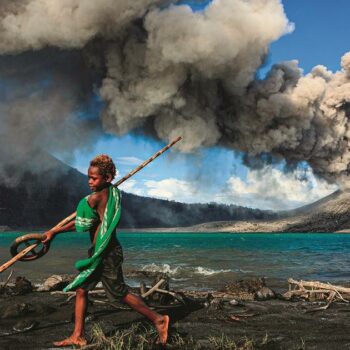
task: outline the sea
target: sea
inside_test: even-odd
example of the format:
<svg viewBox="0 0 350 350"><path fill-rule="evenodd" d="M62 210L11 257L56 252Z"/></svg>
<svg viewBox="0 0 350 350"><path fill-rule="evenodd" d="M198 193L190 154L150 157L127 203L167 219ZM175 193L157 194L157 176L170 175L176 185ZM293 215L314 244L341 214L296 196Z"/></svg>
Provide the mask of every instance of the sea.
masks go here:
<svg viewBox="0 0 350 350"><path fill-rule="evenodd" d="M123 268L126 282L133 287L139 286L141 281L151 283L154 273L163 272L169 275L171 288L189 290L218 290L235 281L247 278L265 277L267 285L283 289L288 287L287 278L310 280L316 280L333 283L346 284L350 282L350 235L330 233L300 233L296 234L282 233L180 233L120 232L116 235L123 247L124 255L124 263ZM0 275L0 281L5 280L12 268L14 276L24 276L36 284L40 284L49 276L55 274L75 274L74 261L87 257L87 250L90 246L88 234L74 232L61 234L55 237L47 254L37 260L28 262L18 262ZM29 232L0 232L0 265L11 258L9 248L15 238Z"/></svg>

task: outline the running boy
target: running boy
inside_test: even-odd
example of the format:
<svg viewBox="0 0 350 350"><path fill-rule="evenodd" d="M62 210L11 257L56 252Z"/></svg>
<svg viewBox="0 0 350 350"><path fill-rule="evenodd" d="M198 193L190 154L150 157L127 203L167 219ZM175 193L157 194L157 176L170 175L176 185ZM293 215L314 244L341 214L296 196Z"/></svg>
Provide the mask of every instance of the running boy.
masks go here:
<svg viewBox="0 0 350 350"><path fill-rule="evenodd" d="M81 200L78 206L75 220L56 230L46 231L46 238L42 243L49 243L59 233L76 230L80 232L89 230L92 246L89 250L89 259L77 261L76 266L81 272L64 290L76 290L75 315L75 326L72 335L63 341L55 342L54 345L61 347L71 345L83 346L87 344L84 332L84 324L87 307L88 291L93 289L100 280L106 292L107 297L112 301L120 300L151 320L154 324L159 335L158 341L162 344L166 344L168 332L169 316L161 315L153 311L136 295L129 293L123 279L122 266L123 256L121 246L116 237L116 228L120 219L121 205L121 198L119 190L111 184L116 174L116 169L111 157L102 154L93 159L88 170L89 186L93 193Z"/></svg>

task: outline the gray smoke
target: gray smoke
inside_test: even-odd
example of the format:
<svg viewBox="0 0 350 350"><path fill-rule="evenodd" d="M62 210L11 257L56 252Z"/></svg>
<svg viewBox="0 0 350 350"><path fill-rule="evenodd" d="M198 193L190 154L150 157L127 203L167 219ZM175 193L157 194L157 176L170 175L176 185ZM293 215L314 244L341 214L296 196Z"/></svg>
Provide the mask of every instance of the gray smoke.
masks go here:
<svg viewBox="0 0 350 350"><path fill-rule="evenodd" d="M142 30L135 25L131 27L121 41L107 45L107 76L104 80L101 90L101 95L108 105L103 115L103 121L107 130L119 133L124 133L135 127L142 126L148 118L153 118L153 126L158 136L163 139L170 139L176 135L183 135L184 140L178 147L184 151L190 151L201 146L210 146L219 142L222 134L219 128L217 112L224 106L223 93L227 92L232 99L244 92L249 83L253 80L257 69L261 64L271 42L289 30L288 22L279 1L256 1L227 0L212 2L203 13L193 13L188 6L172 6L165 10L153 9L145 16Z"/></svg>
<svg viewBox="0 0 350 350"><path fill-rule="evenodd" d="M0 5L0 52L5 55L34 50L42 51L49 47L80 51L93 80L89 86L98 93L106 104L100 116L105 130L120 135L136 128L149 132L164 141L182 134L184 140L177 145L181 151L190 152L199 147L219 144L246 153L249 160L268 154L277 159L285 159L290 165L305 160L310 164L316 174L338 184L347 185L348 166L350 162L348 120L350 112L350 53L342 58L342 71L333 73L318 65L308 75L303 74L296 61L286 62L274 66L263 81L256 78L256 74L268 53L269 44L293 30L279 0L213 0L202 12L194 12L187 6L170 5L170 1L82 0L28 0L16 2L16 6ZM54 125L61 120L80 128L74 119L67 118L74 110L74 103L60 114L54 110L47 123ZM53 99L52 106L62 105L57 99L57 92L66 99L67 90L61 88L45 92ZM64 147L73 148L77 146L63 139ZM21 110L26 110L38 102L34 100L25 106ZM24 121L11 112L11 120ZM82 87L78 83L74 96L78 95ZM70 83L82 76L73 74ZM47 125L40 116L41 125Z"/></svg>
<svg viewBox="0 0 350 350"><path fill-rule="evenodd" d="M21 181L21 177L27 170L39 173L57 165L40 159L47 158L42 149L48 152L61 153L71 158L73 149L87 147L96 141L101 135L102 131L98 121L81 118L81 113L87 109L86 104L91 98L92 83L89 77L89 71L84 67L81 52L62 52L46 49L39 53L27 53L15 56L0 56L0 175L3 184L15 186Z"/></svg>

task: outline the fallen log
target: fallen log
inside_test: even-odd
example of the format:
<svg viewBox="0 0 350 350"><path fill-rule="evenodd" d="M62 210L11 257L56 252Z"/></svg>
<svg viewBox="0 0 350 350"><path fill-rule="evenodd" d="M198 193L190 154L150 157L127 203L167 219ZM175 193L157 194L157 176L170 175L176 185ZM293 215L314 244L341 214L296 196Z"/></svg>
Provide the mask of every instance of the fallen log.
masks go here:
<svg viewBox="0 0 350 350"><path fill-rule="evenodd" d="M290 285L295 285L301 288L305 288L305 287L321 289L331 290L336 291L341 293L345 293L350 295L350 288L334 285L328 283L324 283L317 281L305 281L303 280L297 281L291 278L287 280Z"/></svg>
<svg viewBox="0 0 350 350"><path fill-rule="evenodd" d="M313 299L326 301L328 303L326 305L312 310L307 312L322 310L326 310L334 301L339 301L343 302L348 303L350 302L350 288L342 286L334 285L317 281L306 281L302 280L298 281L291 278L288 280L289 286L289 290L282 296L287 299L291 299L292 297L296 297L303 298L307 300Z"/></svg>

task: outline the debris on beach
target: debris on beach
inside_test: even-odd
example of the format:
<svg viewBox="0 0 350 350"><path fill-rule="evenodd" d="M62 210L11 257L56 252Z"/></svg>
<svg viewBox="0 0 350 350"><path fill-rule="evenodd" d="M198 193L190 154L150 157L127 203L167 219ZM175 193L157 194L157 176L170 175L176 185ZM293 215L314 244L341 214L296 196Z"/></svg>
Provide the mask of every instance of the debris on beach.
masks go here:
<svg viewBox="0 0 350 350"><path fill-rule="evenodd" d="M30 293L33 291L33 286L31 282L25 277L21 276L17 276L15 281L15 285L13 291L13 293L17 295L21 295L25 294Z"/></svg>
<svg viewBox="0 0 350 350"><path fill-rule="evenodd" d="M37 291L43 292L45 291L49 291L60 290L67 286L73 279L71 276L65 275L53 275L48 278L45 281L42 285L38 287Z"/></svg>
<svg viewBox="0 0 350 350"><path fill-rule="evenodd" d="M141 298L154 307L173 306L180 305L180 304L189 306L191 304L198 304L198 302L193 300L191 297L187 297L184 292L177 292L170 290L169 278L165 273L160 273L154 280L152 286L148 287L144 282L140 282L140 288L129 288L134 293L139 294ZM103 304L110 304L116 308L122 308L105 300L97 298L106 296L105 289L97 288L89 292L89 296L94 296L94 299L89 298L92 303ZM67 297L66 301L61 304L68 304L75 296L75 292L66 292L54 290L49 294L54 295L66 295Z"/></svg>
<svg viewBox="0 0 350 350"><path fill-rule="evenodd" d="M289 284L289 290L282 296L287 300L291 300L294 298L301 298L308 301L325 301L328 303L326 305L312 310L325 310L335 301L350 303L350 288L317 281L304 281L302 280L298 281L291 278L287 280Z"/></svg>
<svg viewBox="0 0 350 350"><path fill-rule="evenodd" d="M260 301L272 299L276 298L276 293L268 287L266 286L266 282L264 278L253 278L249 279L242 280L234 281L226 285L222 291L241 300L260 300Z"/></svg>
<svg viewBox="0 0 350 350"><path fill-rule="evenodd" d="M322 349L327 343L327 350L336 350L344 347L348 340L342 336L350 330L347 321L350 304L336 297L333 307L325 311L321 318L308 311L314 311L313 294L318 298L317 291L322 290L326 297L330 293L323 286L332 291L334 286L345 300L350 300L350 288L302 281L303 293L299 292L302 288L291 279L291 290L300 295L288 299L273 292L262 278L254 278L226 282L221 290L180 290L171 288L171 281L163 274L159 274L152 282L142 283L138 288L130 288L131 292L141 295L147 303L160 312L169 314L172 321L170 330L168 347L173 350L214 349L244 349L297 349L301 348ZM0 349L11 348L15 338L17 347L32 350L47 348L58 337L65 336L73 326L72 312L75 292L51 291L38 292L34 285L32 293L21 295L0 295L0 342ZM124 305L113 305L108 300L104 290L98 287L89 293L89 310L87 326L87 333L90 343L86 349L104 349L123 342L124 346L119 349L126 349L129 340L135 345L139 340L147 350L154 349L153 340L157 338L154 329L143 318ZM6 289L11 289L15 286L14 279L7 281ZM317 299L318 303L327 304L325 299ZM308 298L304 298L305 291L311 291ZM273 285L278 291L281 286ZM263 293L267 295L267 299L262 298ZM312 332L308 326L313 323ZM168 299L160 299L164 295ZM101 326L98 332L97 325Z"/></svg>
<svg viewBox="0 0 350 350"><path fill-rule="evenodd" d="M9 276L5 282L0 284L0 295L4 296L17 295L22 295L30 293L35 289L31 282L25 277L21 276L17 276L15 280L15 283L10 283L10 279L12 275L12 271Z"/></svg>

